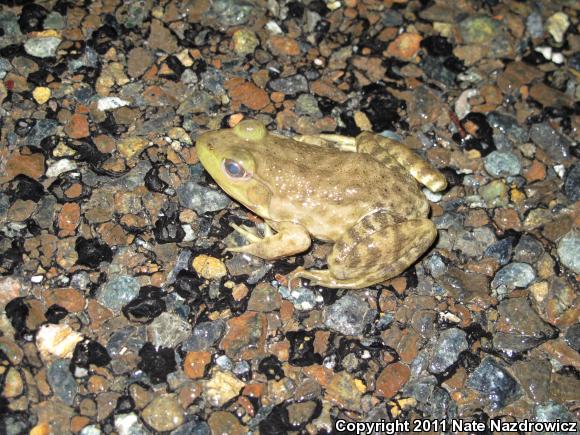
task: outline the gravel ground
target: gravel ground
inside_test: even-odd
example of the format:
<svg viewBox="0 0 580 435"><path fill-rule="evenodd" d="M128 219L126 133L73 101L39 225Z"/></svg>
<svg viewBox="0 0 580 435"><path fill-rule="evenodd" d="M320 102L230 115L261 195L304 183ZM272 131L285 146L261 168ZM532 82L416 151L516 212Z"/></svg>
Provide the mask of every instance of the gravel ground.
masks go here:
<svg viewBox="0 0 580 435"><path fill-rule="evenodd" d="M176 0L9 1L0 7L0 434L230 434L335 433L344 422L416 423L425 432L453 432L452 423L484 424L466 432L491 433L490 421L500 418L505 422L576 422L580 415L580 314L578 287L580 271L580 169L578 144L580 85L579 3L574 1L483 1L350 0L322 1ZM252 224L260 221L217 187L198 162L194 141L201 132L234 126L244 118L256 118L283 134L337 133L353 137L365 130L396 137L444 172L450 187L440 194L427 193L439 235L436 244L403 275L367 289L346 291L304 286L289 290L286 275L298 266L323 267L329 246L318 242L305 254L272 262L224 252L224 246L239 243L229 223ZM440 426L429 426L427 419L438 419ZM566 432L562 426L544 432Z"/></svg>

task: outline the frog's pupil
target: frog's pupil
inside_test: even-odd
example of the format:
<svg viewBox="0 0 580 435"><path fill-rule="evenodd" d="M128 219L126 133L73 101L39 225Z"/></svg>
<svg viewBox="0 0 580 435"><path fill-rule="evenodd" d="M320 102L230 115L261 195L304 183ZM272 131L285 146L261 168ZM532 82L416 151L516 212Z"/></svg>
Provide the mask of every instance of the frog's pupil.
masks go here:
<svg viewBox="0 0 580 435"><path fill-rule="evenodd" d="M238 162L231 160L228 159L224 161L224 165L225 169L230 176L235 177L241 177L244 175L244 171L240 164Z"/></svg>

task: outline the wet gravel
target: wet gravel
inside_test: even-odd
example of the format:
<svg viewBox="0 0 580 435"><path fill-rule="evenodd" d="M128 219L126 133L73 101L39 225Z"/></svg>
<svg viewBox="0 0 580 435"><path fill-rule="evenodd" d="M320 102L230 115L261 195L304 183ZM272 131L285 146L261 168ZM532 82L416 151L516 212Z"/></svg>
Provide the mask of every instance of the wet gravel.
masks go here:
<svg viewBox="0 0 580 435"><path fill-rule="evenodd" d="M300 1L225 0L76 2L51 0L1 2L0 18L0 433L150 434L333 433L337 421L413 421L425 418L486 423L497 416L506 421L578 421L580 414L580 315L578 284L580 269L579 57L578 6L573 2L379 2L374 0ZM352 291L308 287L288 288L286 275L298 266L322 268L329 246L317 242L303 255L271 262L224 252L223 247L241 242L229 224L257 225L260 221L221 192L199 164L194 144L200 132L233 126L244 118L256 118L283 134L337 133L354 136L365 130L398 138L446 174L450 187L441 194L428 194L439 237L432 249L403 275L367 289Z"/></svg>

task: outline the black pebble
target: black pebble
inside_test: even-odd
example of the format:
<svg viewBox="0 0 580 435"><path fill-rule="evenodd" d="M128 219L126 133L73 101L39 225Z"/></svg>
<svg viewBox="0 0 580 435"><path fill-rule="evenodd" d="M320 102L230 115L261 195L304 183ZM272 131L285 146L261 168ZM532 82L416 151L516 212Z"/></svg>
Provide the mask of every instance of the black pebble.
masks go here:
<svg viewBox="0 0 580 435"><path fill-rule="evenodd" d="M186 270L181 270L178 274L174 283L173 287L177 294L188 301L192 299L196 300L199 299L201 293L199 289L204 281L198 275Z"/></svg>
<svg viewBox="0 0 580 435"><path fill-rule="evenodd" d="M288 433L293 429L289 420L288 410L283 402L282 404L275 406L267 417L259 423L259 429L261 435L283 435Z"/></svg>
<svg viewBox="0 0 580 435"><path fill-rule="evenodd" d="M185 236L185 232L178 220L177 213L170 215L166 215L159 218L155 224L154 233L156 241L160 243L170 243L182 241Z"/></svg>
<svg viewBox="0 0 580 435"><path fill-rule="evenodd" d="M314 331L289 331L286 335L289 340L291 345L290 352L289 363L292 365L302 367L314 364L320 364L322 361L322 357L318 354L314 352Z"/></svg>
<svg viewBox="0 0 580 435"><path fill-rule="evenodd" d="M92 364L101 367L108 365L112 360L104 346L97 342L92 340L83 340L76 345L71 363L79 367L87 368Z"/></svg>
<svg viewBox="0 0 580 435"><path fill-rule="evenodd" d="M175 357L174 350L170 348L166 348L160 347L157 351L151 342L146 342L139 352L141 359L138 365L138 368L148 375L152 383L166 382L167 375L175 371L177 367Z"/></svg>
<svg viewBox="0 0 580 435"><path fill-rule="evenodd" d="M20 29L23 33L27 33L35 31L39 31L43 30L42 23L47 14L47 10L38 4L27 4L21 9L19 20L18 20Z"/></svg>
<svg viewBox="0 0 580 435"><path fill-rule="evenodd" d="M130 412L134 410L135 408L135 403L132 397L128 395L125 395L120 397L117 401L117 403L115 409L115 415L120 414L125 414Z"/></svg>
<svg viewBox="0 0 580 435"><path fill-rule="evenodd" d="M166 305L163 299L149 298L144 298L140 296L131 301L123 307L122 312L130 321L145 324L150 323L166 309Z"/></svg>
<svg viewBox="0 0 580 435"><path fill-rule="evenodd" d="M21 337L25 334L29 332L26 326L26 319L29 313L29 306L25 302L24 298L19 297L12 300L6 305L5 310L6 316L7 316L16 332L17 337Z"/></svg>
<svg viewBox="0 0 580 435"><path fill-rule="evenodd" d="M98 267L101 262L111 262L113 257L113 252L109 246L95 239L87 239L80 237L76 240L75 249L78 255L77 263L83 265L93 268Z"/></svg>
<svg viewBox="0 0 580 435"><path fill-rule="evenodd" d="M146 174L144 178L145 185L149 191L161 193L165 191L168 186L168 184L162 180L159 176L159 169L156 167L152 167Z"/></svg>
<svg viewBox="0 0 580 435"><path fill-rule="evenodd" d="M439 36L429 36L421 41L421 46L427 50L430 55L435 56L448 56L452 55L453 46L446 38Z"/></svg>
<svg viewBox="0 0 580 435"><path fill-rule="evenodd" d="M22 263L22 258L23 250L18 241L17 240L13 240L10 247L4 251L0 253L0 275L12 274L17 266Z"/></svg>
<svg viewBox="0 0 580 435"><path fill-rule="evenodd" d="M64 318L68 315L68 310L61 306L56 304L52 304L46 311L45 316L48 322L52 324L57 324Z"/></svg>
<svg viewBox="0 0 580 435"><path fill-rule="evenodd" d="M268 380L273 380L271 379L279 380L284 377L284 372L281 363L277 357L272 355L261 360L258 367L258 372L264 374Z"/></svg>
<svg viewBox="0 0 580 435"><path fill-rule="evenodd" d="M21 175L15 178L17 184L13 194L13 200L30 200L36 202L40 200L45 193L43 185L37 181L33 179L26 176Z"/></svg>
<svg viewBox="0 0 580 435"><path fill-rule="evenodd" d="M305 10L305 6L302 2L294 1L287 4L288 10L288 15L290 18L294 18L301 19L303 16Z"/></svg>

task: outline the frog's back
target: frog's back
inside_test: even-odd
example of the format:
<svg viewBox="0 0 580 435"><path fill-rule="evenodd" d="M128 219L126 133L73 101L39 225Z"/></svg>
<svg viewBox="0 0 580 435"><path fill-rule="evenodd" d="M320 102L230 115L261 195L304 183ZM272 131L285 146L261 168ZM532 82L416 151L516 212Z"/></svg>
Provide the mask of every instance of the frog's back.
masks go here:
<svg viewBox="0 0 580 435"><path fill-rule="evenodd" d="M283 140L270 148L268 152L260 152L262 158L256 172L262 179L267 181L272 192L272 201L270 205L270 218L278 221L289 220L302 223L316 238L332 240L346 228L352 225L368 214L380 209L388 210L395 218L423 217L427 215L429 206L416 181L398 164L386 164L379 162L369 155L335 150L281 139Z"/></svg>

